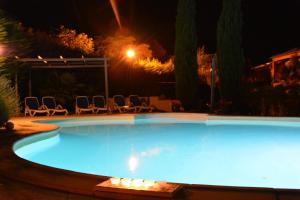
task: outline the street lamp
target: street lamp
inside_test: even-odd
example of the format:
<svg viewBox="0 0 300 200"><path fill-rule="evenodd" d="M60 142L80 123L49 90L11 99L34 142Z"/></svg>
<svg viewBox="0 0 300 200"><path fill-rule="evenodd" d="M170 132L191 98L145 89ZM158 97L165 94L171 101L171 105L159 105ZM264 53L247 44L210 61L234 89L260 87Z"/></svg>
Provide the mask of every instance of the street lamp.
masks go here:
<svg viewBox="0 0 300 200"><path fill-rule="evenodd" d="M126 52L126 56L131 59L135 57L135 51L132 49L128 49Z"/></svg>
<svg viewBox="0 0 300 200"><path fill-rule="evenodd" d="M131 70L133 67L134 63L134 59L136 55L135 51L131 48L130 48L126 50L126 55L130 64L129 63L127 74L127 79L128 77L127 83L129 88L129 92L130 92L132 83L131 80Z"/></svg>

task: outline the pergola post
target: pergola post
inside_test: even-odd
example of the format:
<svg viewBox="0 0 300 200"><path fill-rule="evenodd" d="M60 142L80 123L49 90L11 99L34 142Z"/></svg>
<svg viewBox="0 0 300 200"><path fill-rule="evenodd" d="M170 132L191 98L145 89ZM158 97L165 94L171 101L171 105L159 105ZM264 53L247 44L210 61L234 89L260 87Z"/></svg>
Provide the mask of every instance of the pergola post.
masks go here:
<svg viewBox="0 0 300 200"><path fill-rule="evenodd" d="M106 104L108 105L109 96L109 92L108 79L108 66L107 59L108 58L104 57L104 65L105 81L105 92Z"/></svg>
<svg viewBox="0 0 300 200"><path fill-rule="evenodd" d="M18 89L18 74L16 71L15 76L15 93L17 97L19 96Z"/></svg>
<svg viewBox="0 0 300 200"><path fill-rule="evenodd" d="M31 75L32 71L30 66L29 71L29 77L28 84L28 88L29 92L28 90L29 94L29 97L33 96L32 95L32 79L31 81L32 77L32 73Z"/></svg>
<svg viewBox="0 0 300 200"><path fill-rule="evenodd" d="M211 108L210 108L212 112L214 107L215 98L214 93L215 95L215 72L217 61L217 59L216 54L214 54L212 59L211 74Z"/></svg>

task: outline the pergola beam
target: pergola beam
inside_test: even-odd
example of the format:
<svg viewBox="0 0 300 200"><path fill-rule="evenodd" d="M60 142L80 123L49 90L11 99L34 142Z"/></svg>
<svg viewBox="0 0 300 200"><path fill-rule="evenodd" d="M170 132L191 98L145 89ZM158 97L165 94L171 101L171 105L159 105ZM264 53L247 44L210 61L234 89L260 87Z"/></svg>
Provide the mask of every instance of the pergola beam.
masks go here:
<svg viewBox="0 0 300 200"><path fill-rule="evenodd" d="M41 65L38 65L30 67L33 69L67 69L84 68L105 68L104 64L103 66L97 65L66 65L68 66L62 65L44 65L46 66Z"/></svg>
<svg viewBox="0 0 300 200"><path fill-rule="evenodd" d="M98 61L103 61L103 62L109 58L20 58L20 61L25 62L34 62L41 61L39 62L47 61L54 62L52 61L59 62L63 62L76 61L80 62L79 61L83 62Z"/></svg>
<svg viewBox="0 0 300 200"><path fill-rule="evenodd" d="M17 58L19 61L27 63L30 65L29 74L29 81L28 86L29 92L29 96L32 96L32 92L31 71L33 69L75 69L96 68L104 68L105 82L105 94L106 102L108 103L109 94L108 77L108 66L109 68L108 61L110 59L105 57L101 58L84 58L86 57L78 58L62 58L64 57L56 58L43 58L39 56L37 57L39 58Z"/></svg>

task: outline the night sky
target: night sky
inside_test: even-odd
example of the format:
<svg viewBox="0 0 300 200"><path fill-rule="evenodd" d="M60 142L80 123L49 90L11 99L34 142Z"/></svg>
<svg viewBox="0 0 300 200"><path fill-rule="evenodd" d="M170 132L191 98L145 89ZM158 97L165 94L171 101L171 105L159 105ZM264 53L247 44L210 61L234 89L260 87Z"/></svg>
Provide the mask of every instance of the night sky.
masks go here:
<svg viewBox="0 0 300 200"><path fill-rule="evenodd" d="M243 46L246 57L250 59L253 64L258 64L262 62L267 61L270 56L293 48L300 47L300 29L299 25L300 17L299 11L300 5L300 0L286 0L282 1L268 0L243 0L243 7L244 22L243 29ZM0 7L25 25L33 27L38 29L50 31L62 25L85 32L92 36L99 35L106 36L117 29L117 25L111 8L108 0L28 0L24 1L16 0L1 0ZM156 39L172 56L174 50L175 24L177 5L177 0L119 0L119 6L122 22L124 26L129 28L141 42L148 42ZM215 52L216 47L216 30L217 22L221 9L221 0L198 0L198 19L199 46L204 45L209 53Z"/></svg>

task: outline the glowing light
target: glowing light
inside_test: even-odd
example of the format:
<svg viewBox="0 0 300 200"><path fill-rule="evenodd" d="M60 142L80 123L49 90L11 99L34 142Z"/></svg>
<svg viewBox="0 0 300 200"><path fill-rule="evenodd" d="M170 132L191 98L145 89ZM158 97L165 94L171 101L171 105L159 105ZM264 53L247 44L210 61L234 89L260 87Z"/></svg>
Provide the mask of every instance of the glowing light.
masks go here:
<svg viewBox="0 0 300 200"><path fill-rule="evenodd" d="M133 186L138 188L139 187L143 186L143 179L134 179L132 182L132 184Z"/></svg>
<svg viewBox="0 0 300 200"><path fill-rule="evenodd" d="M129 166L129 170L133 172L135 171L138 165L138 159L136 157L132 156L129 158L129 164L128 162Z"/></svg>
<svg viewBox="0 0 300 200"><path fill-rule="evenodd" d="M121 180L121 184L126 187L130 187L132 183L132 181L133 180L124 178Z"/></svg>
<svg viewBox="0 0 300 200"><path fill-rule="evenodd" d="M43 59L40 55L36 56L39 58L37 59Z"/></svg>
<svg viewBox="0 0 300 200"><path fill-rule="evenodd" d="M110 178L111 184L114 185L119 185L121 180L120 178Z"/></svg>
<svg viewBox="0 0 300 200"><path fill-rule="evenodd" d="M5 54L7 53L6 50L7 52L6 48L4 44L0 44L0 56L5 56Z"/></svg>
<svg viewBox="0 0 300 200"><path fill-rule="evenodd" d="M128 49L126 52L127 57L130 58L136 57L135 56L135 51L132 49Z"/></svg>
<svg viewBox="0 0 300 200"><path fill-rule="evenodd" d="M154 186L155 182L156 181L149 180L145 180L144 183L145 188L146 187L150 187Z"/></svg>

